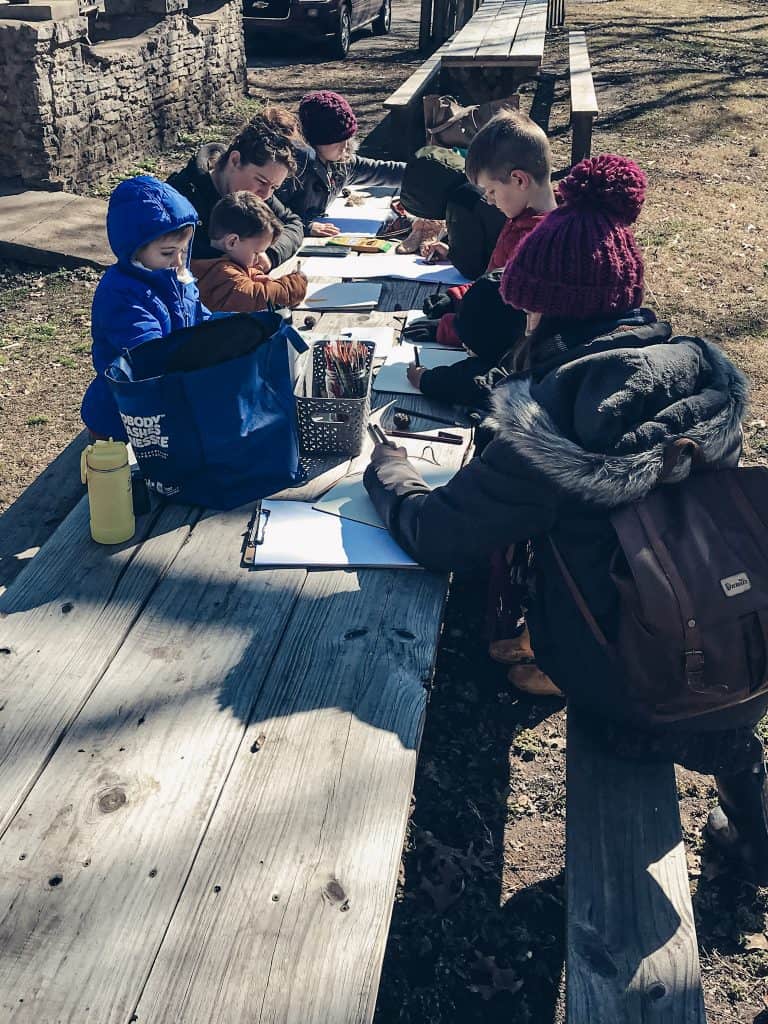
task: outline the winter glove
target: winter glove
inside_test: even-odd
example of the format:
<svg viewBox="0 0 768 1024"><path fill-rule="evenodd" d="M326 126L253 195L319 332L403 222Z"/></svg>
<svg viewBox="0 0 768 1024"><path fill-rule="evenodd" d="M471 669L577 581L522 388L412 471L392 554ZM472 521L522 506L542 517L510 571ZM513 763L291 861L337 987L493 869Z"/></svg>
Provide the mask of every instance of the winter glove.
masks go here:
<svg viewBox="0 0 768 1024"><path fill-rule="evenodd" d="M424 300L423 311L428 318L434 319L438 319L445 314L453 311L453 302L449 295L445 293L438 293L440 294L430 295Z"/></svg>
<svg viewBox="0 0 768 1024"><path fill-rule="evenodd" d="M413 344L435 344L439 320L419 319L404 327L401 336L401 340Z"/></svg>

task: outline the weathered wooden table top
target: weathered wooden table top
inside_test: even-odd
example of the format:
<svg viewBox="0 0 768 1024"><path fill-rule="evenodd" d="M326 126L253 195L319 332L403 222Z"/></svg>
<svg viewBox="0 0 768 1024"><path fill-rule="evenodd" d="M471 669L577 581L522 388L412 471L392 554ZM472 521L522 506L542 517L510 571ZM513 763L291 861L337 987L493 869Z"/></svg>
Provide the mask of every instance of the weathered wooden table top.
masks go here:
<svg viewBox="0 0 768 1024"><path fill-rule="evenodd" d="M538 68L542 63L547 23L547 0L484 0L463 28L453 38L449 45L441 51L441 63L447 67L478 67L503 65L523 68Z"/></svg>
<svg viewBox="0 0 768 1024"><path fill-rule="evenodd" d="M0 1013L4 1022L120 1024L241 1024L259 1021L331 1024L371 1020L388 928L447 580L424 571L283 569L251 571L241 567L241 549L250 508L221 513L172 505L141 519L131 543L107 548L90 541L85 497L0 598ZM397 396L398 404L431 408L426 399ZM324 483L301 488L307 500L330 484ZM462 448L441 447L447 458L461 460ZM338 327L339 316L319 321L318 330ZM378 312L370 322L391 323L394 314ZM379 407L393 397L373 394ZM342 315L345 325L367 318Z"/></svg>

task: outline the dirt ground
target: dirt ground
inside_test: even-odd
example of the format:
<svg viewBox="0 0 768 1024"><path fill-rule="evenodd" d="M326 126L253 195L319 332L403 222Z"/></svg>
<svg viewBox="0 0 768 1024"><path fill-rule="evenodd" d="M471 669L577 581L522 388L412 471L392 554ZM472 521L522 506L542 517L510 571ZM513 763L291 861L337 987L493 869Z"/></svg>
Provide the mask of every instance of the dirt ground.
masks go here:
<svg viewBox="0 0 768 1024"><path fill-rule="evenodd" d="M377 1024L473 1024L547 1024L562 1021L563 881L565 724L559 704L533 704L514 695L499 668L488 661L480 636L484 607L483 580L458 580L450 600L421 753L411 821L377 1009ZM681 333L702 333L722 344L753 380L753 402L745 433L747 459L768 464L768 201L764 187L768 161L767 73L768 9L764 2L597 0L591 4L571 0L567 28L586 28L601 113L595 128L593 152L614 151L634 157L649 174L650 190L637 232L646 253L647 301ZM89 306L97 275L91 271L46 272L0 264L0 511L9 504L77 431L80 396L89 378ZM680 771L679 786L708 1015L712 1024L768 1024L768 891L731 879L719 863L704 858L699 833L715 796L710 779ZM293 103L308 89L323 86L347 93L359 114L369 153L387 152L380 102L417 66L418 9L413 2L394 2L394 34L383 40L361 32L347 62L326 61L316 48L265 47L251 51L251 100L222 124L185 135L175 149L130 170L169 171L180 164L197 142L227 135L245 114L263 101ZM566 29L550 33L540 83L526 88L523 100L550 131L558 172L565 168L569 149Z"/></svg>

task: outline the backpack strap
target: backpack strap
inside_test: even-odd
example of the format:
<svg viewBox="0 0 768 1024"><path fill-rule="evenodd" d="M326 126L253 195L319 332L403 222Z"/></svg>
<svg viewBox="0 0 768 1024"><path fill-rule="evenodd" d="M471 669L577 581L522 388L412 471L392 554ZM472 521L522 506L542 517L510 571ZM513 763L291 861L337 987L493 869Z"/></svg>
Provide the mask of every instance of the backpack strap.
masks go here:
<svg viewBox="0 0 768 1024"><path fill-rule="evenodd" d="M699 444L686 437L682 437L666 446L664 451L662 468L659 478L660 483L667 482L685 454L689 454L692 462L700 461L702 453Z"/></svg>
<svg viewBox="0 0 768 1024"><path fill-rule="evenodd" d="M608 649L610 646L604 634L589 608L577 584L569 570L551 535L549 535L549 541L557 564L575 604L593 635L601 647Z"/></svg>
<svg viewBox="0 0 768 1024"><path fill-rule="evenodd" d="M686 586L649 510L641 500L634 506L655 555L668 581L677 601L681 616L685 645L685 669L688 686L695 692L702 692L707 690L703 680L704 665L703 640L697 620L693 602Z"/></svg>

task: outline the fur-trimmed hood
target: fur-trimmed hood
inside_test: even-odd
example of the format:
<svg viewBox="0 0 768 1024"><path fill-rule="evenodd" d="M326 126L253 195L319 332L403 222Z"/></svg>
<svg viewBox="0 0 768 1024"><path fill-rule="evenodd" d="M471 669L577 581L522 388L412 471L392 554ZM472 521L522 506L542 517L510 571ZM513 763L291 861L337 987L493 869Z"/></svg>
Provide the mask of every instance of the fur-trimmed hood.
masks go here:
<svg viewBox="0 0 768 1024"><path fill-rule="evenodd" d="M680 437L689 438L699 446L702 463L735 465L741 450L741 425L746 409L749 388L745 377L714 344L694 337L669 337L671 330L662 333L661 343L654 343L663 325L658 324L636 330L622 342L622 335L616 336L612 347L606 338L592 339L586 349L574 349L571 359L540 377L510 378L494 391L489 423L498 439L512 446L516 454L569 498L609 509L642 498L660 482L665 450ZM683 480L691 471L691 458L685 454L667 479L669 483Z"/></svg>

